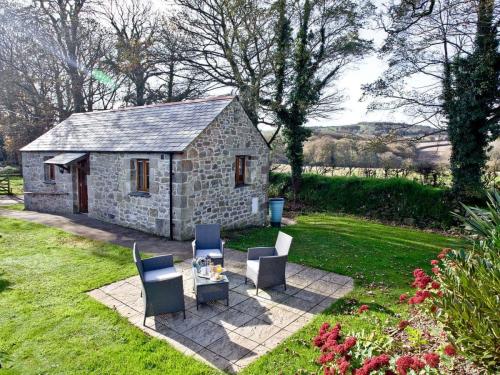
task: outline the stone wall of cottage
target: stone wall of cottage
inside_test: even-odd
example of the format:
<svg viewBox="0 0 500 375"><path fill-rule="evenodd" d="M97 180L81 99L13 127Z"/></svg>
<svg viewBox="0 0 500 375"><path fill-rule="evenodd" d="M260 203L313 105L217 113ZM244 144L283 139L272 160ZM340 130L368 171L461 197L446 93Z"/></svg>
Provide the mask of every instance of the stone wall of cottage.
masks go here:
<svg viewBox="0 0 500 375"><path fill-rule="evenodd" d="M44 160L52 157L59 153L41 152L22 152L22 158L24 189L24 202L27 210L64 214L73 213L75 209L75 203L76 193L74 189L73 178L73 174L66 171L62 174L57 166L55 169L55 181L45 181Z"/></svg>
<svg viewBox="0 0 500 375"><path fill-rule="evenodd" d="M105 221L163 236L170 236L169 213L169 158L168 154L134 153L90 153L90 175L87 175L89 204L89 216ZM136 159L148 159L150 168L150 184L149 193L141 193L135 191L136 184L135 180L134 163Z"/></svg>
<svg viewBox="0 0 500 375"><path fill-rule="evenodd" d="M176 237L188 239L193 237L195 224L204 223L219 223L226 229L250 226L257 226L265 224L267 216L267 195L269 164L269 149L261 136L248 118L238 101L234 101L223 110L216 119L185 151L180 157L178 169L182 172L176 174L174 188L174 211L176 215L174 220ZM235 170L236 156L247 156L245 186L235 187Z"/></svg>

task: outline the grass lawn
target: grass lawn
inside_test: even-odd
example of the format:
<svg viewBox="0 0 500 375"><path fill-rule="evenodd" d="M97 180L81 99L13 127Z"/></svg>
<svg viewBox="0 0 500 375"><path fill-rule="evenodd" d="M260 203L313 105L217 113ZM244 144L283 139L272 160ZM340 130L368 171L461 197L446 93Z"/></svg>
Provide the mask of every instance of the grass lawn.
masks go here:
<svg viewBox="0 0 500 375"><path fill-rule="evenodd" d="M334 324L339 321L342 325L344 333L365 331L366 335L374 332L374 338L382 336L381 326L385 323L394 324L399 321L398 314L404 313L405 307L397 303L399 295L410 290L409 284L413 269L418 267L430 269L429 261L434 258L441 247L455 247L464 244L458 239L445 237L437 234L402 228L388 226L356 218L321 214L300 216L296 225L281 229L295 238L289 258L291 261L354 277L356 286L354 291L344 298L338 301L328 310L319 316L308 326L287 340L272 352L256 361L244 370L243 374L254 374L273 373L272 369L280 369L279 373L287 374L308 373L319 370L314 360L320 355L318 351L312 347L311 341L321 324L326 321ZM278 230L273 228L264 228L232 233L227 247L244 250L251 246L268 245L274 243ZM370 306L370 313L358 317L357 310L362 303Z"/></svg>
<svg viewBox="0 0 500 375"><path fill-rule="evenodd" d="M24 210L24 203L18 203L9 205L1 206L0 204L0 209L5 209L9 210L22 211Z"/></svg>
<svg viewBox="0 0 500 375"><path fill-rule="evenodd" d="M203 364L177 352L166 343L148 336L111 310L87 296L84 291L136 274L129 250L118 246L88 240L48 227L18 220L0 219L0 316L0 374L79 373L113 374L118 373L207 374L217 372ZM311 346L311 339L322 321L342 322L348 331L366 329L378 333L381 325L378 320L397 320L394 314L400 313L403 307L395 303L400 293L407 290L411 271L418 266L425 267L442 246L455 246L459 241L435 234L400 228L396 228L358 219L328 215L299 216L297 225L282 229L295 238L289 260L356 277L356 289L349 296L335 303L329 311L319 316L307 327L293 336L280 346L245 369L243 374L300 374L302 368L309 373L318 369L314 362L318 354ZM231 233L231 239L227 246L240 249L274 243L277 229L266 228ZM358 317L350 313L363 303L369 304L372 311L370 316Z"/></svg>
<svg viewBox="0 0 500 375"><path fill-rule="evenodd" d="M0 317L0 374L89 374L137 374L145 372L163 374L208 374L216 372L209 367L178 352L164 342L147 336L113 311L86 295L85 291L136 274L129 249L84 239L49 227L17 220L0 219Z"/></svg>

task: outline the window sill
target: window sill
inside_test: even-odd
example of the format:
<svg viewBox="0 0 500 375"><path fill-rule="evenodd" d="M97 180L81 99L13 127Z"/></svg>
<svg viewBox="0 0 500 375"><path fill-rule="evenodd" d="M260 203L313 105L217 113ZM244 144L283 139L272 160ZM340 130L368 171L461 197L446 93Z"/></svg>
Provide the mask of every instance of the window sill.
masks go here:
<svg viewBox="0 0 500 375"><path fill-rule="evenodd" d="M142 197L147 198L151 197L151 194L148 192L141 192L137 191L139 192L133 192L129 193L129 196L138 197Z"/></svg>
<svg viewBox="0 0 500 375"><path fill-rule="evenodd" d="M45 179L44 184L52 185L55 185L56 183L55 181L46 180Z"/></svg>
<svg viewBox="0 0 500 375"><path fill-rule="evenodd" d="M239 185L235 185L235 189L238 189L248 187L252 185L248 184L241 184Z"/></svg>

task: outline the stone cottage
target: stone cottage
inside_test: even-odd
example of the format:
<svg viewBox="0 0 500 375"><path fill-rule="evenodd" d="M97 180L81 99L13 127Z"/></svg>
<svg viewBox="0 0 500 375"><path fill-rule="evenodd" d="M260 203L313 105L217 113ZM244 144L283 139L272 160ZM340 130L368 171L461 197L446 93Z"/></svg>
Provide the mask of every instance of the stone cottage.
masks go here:
<svg viewBox="0 0 500 375"><path fill-rule="evenodd" d="M264 224L266 219L269 149L260 132L254 127L236 97L226 96L156 105L74 114L22 149L25 201L27 210L62 213L87 213L90 217L175 239L193 238L194 226L199 223L220 223L225 229Z"/></svg>

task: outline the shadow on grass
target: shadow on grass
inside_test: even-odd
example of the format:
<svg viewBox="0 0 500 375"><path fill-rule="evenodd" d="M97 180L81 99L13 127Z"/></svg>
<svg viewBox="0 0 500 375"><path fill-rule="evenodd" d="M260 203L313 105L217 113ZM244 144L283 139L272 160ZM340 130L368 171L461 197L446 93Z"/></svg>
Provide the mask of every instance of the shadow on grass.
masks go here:
<svg viewBox="0 0 500 375"><path fill-rule="evenodd" d="M9 289L12 284L11 282L6 279L2 278L2 274L0 272L0 293L8 289Z"/></svg>

